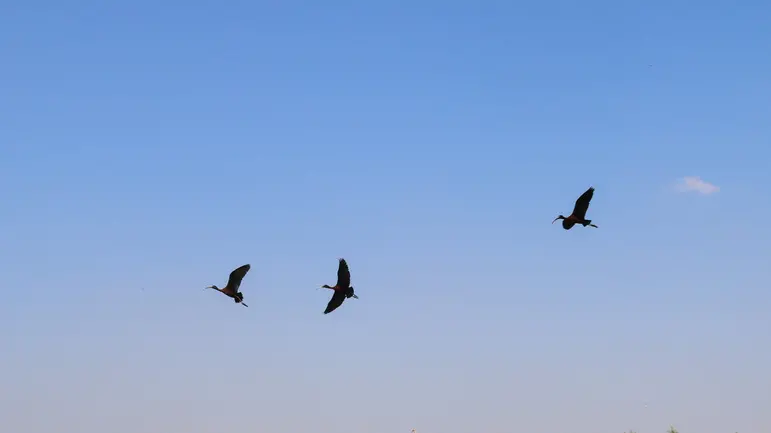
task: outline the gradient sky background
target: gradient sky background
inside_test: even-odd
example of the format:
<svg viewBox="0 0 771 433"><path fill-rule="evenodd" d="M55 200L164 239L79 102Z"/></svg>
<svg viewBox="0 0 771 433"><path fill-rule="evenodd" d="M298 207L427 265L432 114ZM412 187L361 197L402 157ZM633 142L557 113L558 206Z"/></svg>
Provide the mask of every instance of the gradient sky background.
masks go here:
<svg viewBox="0 0 771 433"><path fill-rule="evenodd" d="M19 1L0 2L0 273L4 290L0 310L0 431L11 433L397 432L444 433L664 432L671 423L683 433L771 432L771 298L769 294L771 146L771 6L766 2L583 1L511 2L413 1L409 2ZM331 293L316 287L336 280L337 257L347 258L360 300L350 300L331 315L322 314ZM558 213L569 214L576 198L591 184L597 188L589 215L600 228L565 230L549 223ZM246 262L253 265L242 286L249 309L202 287L225 284L229 271ZM684 176L697 176L721 189L711 194L679 191L675 183Z"/></svg>

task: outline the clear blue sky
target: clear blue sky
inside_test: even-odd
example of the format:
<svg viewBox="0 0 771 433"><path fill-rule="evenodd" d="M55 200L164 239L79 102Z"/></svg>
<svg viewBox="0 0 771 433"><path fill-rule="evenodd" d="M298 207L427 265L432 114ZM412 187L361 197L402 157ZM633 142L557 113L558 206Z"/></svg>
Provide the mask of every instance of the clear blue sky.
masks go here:
<svg viewBox="0 0 771 433"><path fill-rule="evenodd" d="M467 2L434 0L405 2L10 1L0 2L0 277L0 431L18 433L410 432L443 433L663 432L671 423L683 433L754 433L771 430L770 258L771 108L771 7L765 2ZM349 300L331 315L322 314L331 293L316 287L335 282L338 256L347 258L360 300ZM588 214L599 227L566 231L550 220L571 211L575 199L591 184L597 190ZM246 262L253 265L242 286L249 309L203 286L225 284L229 271ZM721 189L711 194L678 191L677 181L695 175Z"/></svg>

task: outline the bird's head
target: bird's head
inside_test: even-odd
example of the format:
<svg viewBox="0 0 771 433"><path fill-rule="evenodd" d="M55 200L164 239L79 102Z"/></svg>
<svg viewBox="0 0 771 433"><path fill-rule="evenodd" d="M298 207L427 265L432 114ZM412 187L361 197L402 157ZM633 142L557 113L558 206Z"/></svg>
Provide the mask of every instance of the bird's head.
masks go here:
<svg viewBox="0 0 771 433"><path fill-rule="evenodd" d="M325 288L329 289L333 288L329 286L325 284L326 285L322 285L321 288Z"/></svg>
<svg viewBox="0 0 771 433"><path fill-rule="evenodd" d="M212 286L208 286L204 289L210 289L219 290L219 288L215 285L210 285Z"/></svg>
<svg viewBox="0 0 771 433"><path fill-rule="evenodd" d="M552 222L552 224L558 220L563 219L564 221L565 217L564 216L560 214L559 216L555 218Z"/></svg>

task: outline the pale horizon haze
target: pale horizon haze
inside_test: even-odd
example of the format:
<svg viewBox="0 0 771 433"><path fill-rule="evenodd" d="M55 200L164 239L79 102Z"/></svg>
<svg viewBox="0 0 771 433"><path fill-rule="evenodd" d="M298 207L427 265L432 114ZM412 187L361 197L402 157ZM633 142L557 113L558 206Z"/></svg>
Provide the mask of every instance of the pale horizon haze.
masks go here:
<svg viewBox="0 0 771 433"><path fill-rule="evenodd" d="M771 431L771 224L771 55L771 5L763 2L528 2L433 0L408 2L20 1L0 2L0 335L0 430L4 433L410 433L623 433L664 433L671 424L681 433L759 433ZM357 295L328 316L322 313L332 293L320 286L335 283L338 257L348 260ZM587 215L598 227L564 229L551 219L571 212L576 198L590 186L597 188ZM225 286L229 272L246 262L253 266L241 285L248 309L204 286Z"/></svg>

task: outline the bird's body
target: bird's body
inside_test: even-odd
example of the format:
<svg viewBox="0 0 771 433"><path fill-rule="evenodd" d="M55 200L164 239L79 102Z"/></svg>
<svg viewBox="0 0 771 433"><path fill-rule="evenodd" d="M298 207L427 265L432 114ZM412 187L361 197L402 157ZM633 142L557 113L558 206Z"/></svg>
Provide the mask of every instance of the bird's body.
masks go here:
<svg viewBox="0 0 771 433"><path fill-rule="evenodd" d="M334 293L325 310L324 314L330 313L340 306L346 298L352 297L358 300L358 296L354 293L354 289L350 284L351 278L349 269L346 261L342 258L339 259L338 276L336 286L331 287L326 284L320 287L330 289L334 291Z"/></svg>
<svg viewBox="0 0 771 433"><path fill-rule="evenodd" d="M595 189L591 187L586 191L576 200L573 212L570 216L566 217L560 215L554 219L552 223L562 218L562 226L565 230L569 230L576 224L582 224L584 227L589 226L597 228L596 224L592 224L592 221L585 218L591 200Z"/></svg>
<svg viewBox="0 0 771 433"><path fill-rule="evenodd" d="M230 273L227 285L223 288L219 288L215 285L206 287L206 289L214 289L234 299L235 303L241 303L243 306L248 307L243 301L243 295L239 290L242 280L250 269L250 264L246 264L234 270Z"/></svg>

